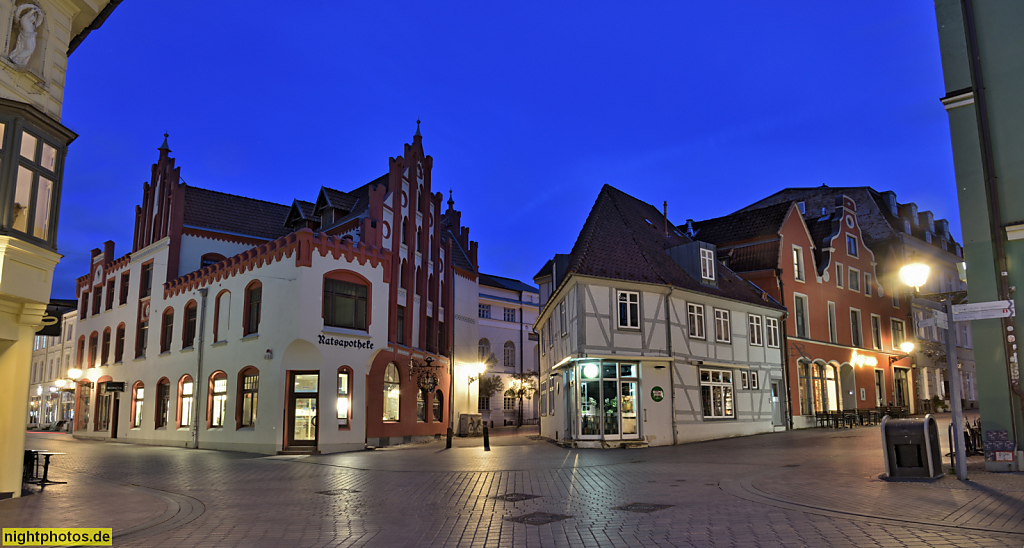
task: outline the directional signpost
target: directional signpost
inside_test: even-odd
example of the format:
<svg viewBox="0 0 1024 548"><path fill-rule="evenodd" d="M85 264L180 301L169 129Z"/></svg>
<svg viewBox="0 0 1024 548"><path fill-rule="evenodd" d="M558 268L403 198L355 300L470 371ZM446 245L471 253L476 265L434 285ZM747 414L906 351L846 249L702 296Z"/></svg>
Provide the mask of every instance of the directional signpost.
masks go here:
<svg viewBox="0 0 1024 548"><path fill-rule="evenodd" d="M999 301L994 301L956 305L952 305L954 321L965 321L1011 317L1015 317L1015 305L1013 300L1003 300Z"/></svg>

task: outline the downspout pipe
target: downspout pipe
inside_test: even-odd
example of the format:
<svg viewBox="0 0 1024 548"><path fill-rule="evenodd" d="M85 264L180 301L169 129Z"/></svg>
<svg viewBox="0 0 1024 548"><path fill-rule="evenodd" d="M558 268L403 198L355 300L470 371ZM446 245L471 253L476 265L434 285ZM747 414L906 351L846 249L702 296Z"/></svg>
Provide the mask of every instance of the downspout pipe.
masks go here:
<svg viewBox="0 0 1024 548"><path fill-rule="evenodd" d="M200 288L199 291L201 298L198 332L197 353L197 374L194 383L194 399L192 408L193 416L192 424L193 436L193 449L199 449L199 407L202 400L201 393L202 382L205 332L205 328L208 294L208 288Z"/></svg>
<svg viewBox="0 0 1024 548"><path fill-rule="evenodd" d="M786 430L794 430L792 408L792 399L790 391L790 365L788 356L789 352L786 325L789 313L785 312L780 320L781 352L781 356L783 368L783 392L785 396L785 403L784 407ZM775 272L781 295L785 301L784 283L782 277L782 269L777 268ZM782 303L784 307L786 303Z"/></svg>
<svg viewBox="0 0 1024 548"><path fill-rule="evenodd" d="M669 365L670 383L670 409L671 417L670 422L672 433L672 439L673 445L678 445L678 438L676 425L675 404L675 380L674 382L675 361L671 335L672 334L671 313L671 308L672 296L675 290L675 286L671 286L666 299L665 315L666 319L666 340L667 352L670 359Z"/></svg>

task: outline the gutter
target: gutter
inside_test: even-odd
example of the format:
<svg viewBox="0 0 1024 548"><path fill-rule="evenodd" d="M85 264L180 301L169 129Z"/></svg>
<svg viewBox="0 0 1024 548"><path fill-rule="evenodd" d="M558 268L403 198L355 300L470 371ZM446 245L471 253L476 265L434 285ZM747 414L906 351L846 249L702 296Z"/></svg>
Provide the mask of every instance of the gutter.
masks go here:
<svg viewBox="0 0 1024 548"><path fill-rule="evenodd" d="M193 397L193 423L192 427L193 433L193 449L199 449L199 410L200 396L202 384L203 357L204 349L205 322L207 306L208 288L200 288L199 291L201 298L201 306L198 329L197 370L197 376L194 382Z"/></svg>
<svg viewBox="0 0 1024 548"><path fill-rule="evenodd" d="M69 42L66 56L70 56L91 32L100 28L105 21L123 0L110 0L108 4L100 11L90 24Z"/></svg>

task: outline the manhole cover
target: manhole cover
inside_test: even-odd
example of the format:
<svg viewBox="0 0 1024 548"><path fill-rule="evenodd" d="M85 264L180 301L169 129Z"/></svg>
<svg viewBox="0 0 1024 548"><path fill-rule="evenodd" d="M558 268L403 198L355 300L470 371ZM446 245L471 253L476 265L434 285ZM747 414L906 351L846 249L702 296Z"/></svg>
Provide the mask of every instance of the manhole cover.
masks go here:
<svg viewBox="0 0 1024 548"><path fill-rule="evenodd" d="M539 496L535 495L519 493L508 493L510 494L500 495L491 498L508 502L517 502L531 499L535 498L539 498Z"/></svg>
<svg viewBox="0 0 1024 548"><path fill-rule="evenodd" d="M534 512L536 513L526 514L521 516L504 518L509 521L531 525L543 525L571 518L573 516L539 512Z"/></svg>
<svg viewBox="0 0 1024 548"><path fill-rule="evenodd" d="M623 506L612 508L618 510L641 513L650 513L668 508L669 508L673 505L642 503L631 503Z"/></svg>
<svg viewBox="0 0 1024 548"><path fill-rule="evenodd" d="M335 496L350 493L359 493L359 490L349 489L336 489L334 490L318 491L317 493L322 495Z"/></svg>

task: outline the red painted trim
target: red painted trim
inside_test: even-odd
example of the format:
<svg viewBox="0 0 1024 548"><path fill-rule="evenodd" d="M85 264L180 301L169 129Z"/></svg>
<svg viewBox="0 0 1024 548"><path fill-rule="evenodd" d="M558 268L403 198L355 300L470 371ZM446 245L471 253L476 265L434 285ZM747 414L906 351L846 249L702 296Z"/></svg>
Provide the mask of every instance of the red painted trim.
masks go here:
<svg viewBox="0 0 1024 548"><path fill-rule="evenodd" d="M235 412L234 414L236 426L236 430L242 428L242 417L244 381L245 376L252 374L259 375L259 369L251 365L247 365L238 372L237 379L235 399ZM257 396L256 400L257 406L257 418L258 414L259 397L258 396L259 390L257 389Z"/></svg>

